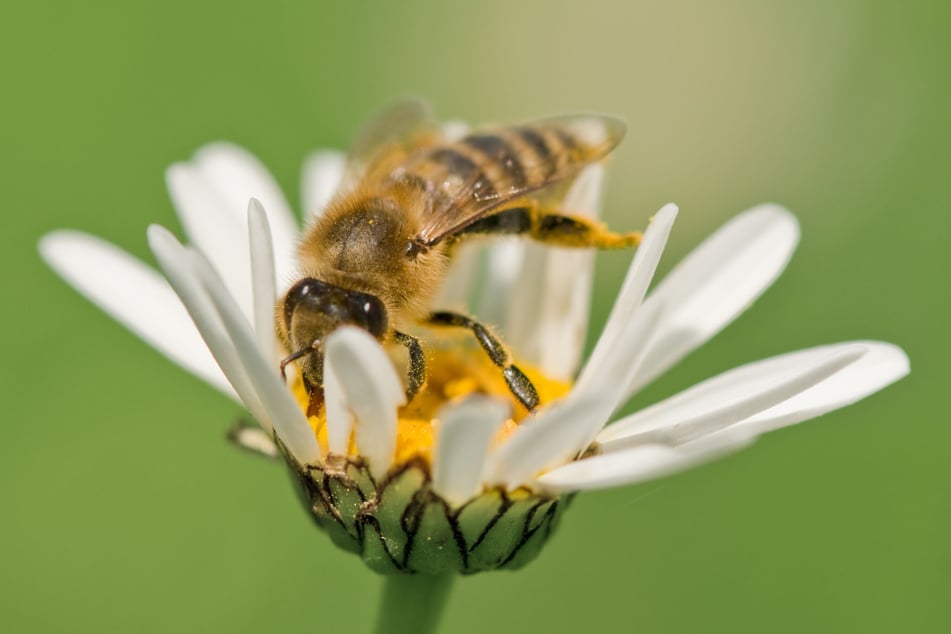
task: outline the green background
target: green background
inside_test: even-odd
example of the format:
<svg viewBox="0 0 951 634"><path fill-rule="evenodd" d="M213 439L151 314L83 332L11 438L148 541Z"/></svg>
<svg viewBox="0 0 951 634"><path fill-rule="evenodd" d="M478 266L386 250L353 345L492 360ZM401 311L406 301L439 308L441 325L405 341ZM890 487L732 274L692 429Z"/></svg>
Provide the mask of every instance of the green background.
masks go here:
<svg viewBox="0 0 951 634"><path fill-rule="evenodd" d="M163 169L212 139L233 139L261 156L296 202L300 160L313 147L343 146L362 120L395 97L412 93L428 98L441 115L478 122L519 120L566 111L599 110L625 117L630 130L611 167L605 213L617 229L637 229L663 202L676 201L682 210L661 271L734 213L766 199L781 202L800 215L804 239L788 271L748 314L646 391L639 403L655 400L740 363L801 347L855 338L877 338L901 344L912 358L912 377L854 407L767 437L745 453L660 482L579 496L547 551L523 572L482 574L457 583L445 617L445 631L827 632L951 631L951 488L949 481L947 241L951 237L948 68L951 61L947 3L831 2L608 3L410 2L332 7L298 2L174 2L7 3L0 18L0 64L3 70L0 169L5 220L0 237L3 426L0 454L0 631L361 632L371 624L380 580L318 533L299 509L282 468L238 453L222 439L240 409L152 352L56 278L35 255L38 236L57 227L83 228L148 259L143 228L152 221L178 228L163 184ZM601 255L594 325L603 321L629 255Z"/></svg>

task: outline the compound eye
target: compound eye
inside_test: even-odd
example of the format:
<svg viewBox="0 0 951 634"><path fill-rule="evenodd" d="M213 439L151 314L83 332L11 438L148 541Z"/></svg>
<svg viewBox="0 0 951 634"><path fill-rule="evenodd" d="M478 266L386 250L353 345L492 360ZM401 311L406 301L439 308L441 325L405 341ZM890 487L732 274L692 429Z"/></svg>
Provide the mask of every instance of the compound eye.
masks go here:
<svg viewBox="0 0 951 634"><path fill-rule="evenodd" d="M360 299L360 304L359 308L365 329L378 338L382 338L387 331L388 319L386 309L383 303L376 297L369 295L363 295Z"/></svg>
<svg viewBox="0 0 951 634"><path fill-rule="evenodd" d="M285 328L290 329L295 309L302 303L309 300L313 301L316 296L326 291L325 284L314 278L303 278L289 289L285 297L283 312L283 316Z"/></svg>

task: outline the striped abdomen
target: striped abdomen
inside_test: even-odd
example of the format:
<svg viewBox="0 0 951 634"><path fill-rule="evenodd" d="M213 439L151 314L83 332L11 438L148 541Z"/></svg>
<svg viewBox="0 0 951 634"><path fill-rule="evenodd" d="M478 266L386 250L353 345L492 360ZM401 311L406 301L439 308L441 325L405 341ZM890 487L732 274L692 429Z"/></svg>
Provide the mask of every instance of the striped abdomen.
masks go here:
<svg viewBox="0 0 951 634"><path fill-rule="evenodd" d="M424 227L419 237L422 241L433 242L475 220L508 201L524 196L575 176L586 166L604 157L616 146L625 131L619 120L597 116L581 116L546 120L531 124L492 129L471 134L456 142L427 148L413 155L393 176L424 191L429 199L430 207L424 215Z"/></svg>

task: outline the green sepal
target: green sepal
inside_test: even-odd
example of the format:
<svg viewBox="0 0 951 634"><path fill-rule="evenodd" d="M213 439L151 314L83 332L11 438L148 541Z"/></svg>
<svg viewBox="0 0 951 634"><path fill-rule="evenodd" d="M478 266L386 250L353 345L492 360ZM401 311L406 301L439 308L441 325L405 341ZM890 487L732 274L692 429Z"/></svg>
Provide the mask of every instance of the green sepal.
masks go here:
<svg viewBox="0 0 951 634"><path fill-rule="evenodd" d="M365 464L358 460L339 459L330 467L303 466L288 460L296 473L305 504L317 525L328 533L335 544L348 551L358 553L368 567L381 574L415 574L434 575L449 572L467 574L496 569L515 569L535 558L553 531L564 505L560 498L542 495L523 489L512 492L496 489L486 491L459 507L452 507L432 490L427 464L420 460L403 464L378 481L372 478Z"/></svg>
<svg viewBox="0 0 951 634"><path fill-rule="evenodd" d="M468 550L472 550L473 548L490 528L487 524L486 518L492 518L499 513L503 505L503 497L501 491L492 489L471 500L457 511L457 522L462 533Z"/></svg>
<svg viewBox="0 0 951 634"><path fill-rule="evenodd" d="M464 566L465 544L458 530L453 527L447 514L448 510L443 500L431 498L423 503L419 520L414 530L410 534L409 546L410 550L407 560L407 568L422 574L437 574L449 570L462 573Z"/></svg>

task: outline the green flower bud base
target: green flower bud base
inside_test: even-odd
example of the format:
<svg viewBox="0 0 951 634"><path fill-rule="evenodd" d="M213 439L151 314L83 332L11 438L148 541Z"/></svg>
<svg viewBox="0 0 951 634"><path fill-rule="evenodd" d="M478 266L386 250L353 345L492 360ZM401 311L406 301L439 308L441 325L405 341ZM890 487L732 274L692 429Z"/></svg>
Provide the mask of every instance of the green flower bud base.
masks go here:
<svg viewBox="0 0 951 634"><path fill-rule="evenodd" d="M358 554L371 569L382 574L421 574L432 575L450 572L467 574L496 569L517 569L535 558L555 528L568 499L540 495L525 489L507 492L500 489L487 491L454 508L432 490L428 466L423 460L414 460L393 468L385 477L376 482L362 460L340 458L337 462L319 466L300 465L290 462L302 494L302 500L319 527L326 531L338 547Z"/></svg>

